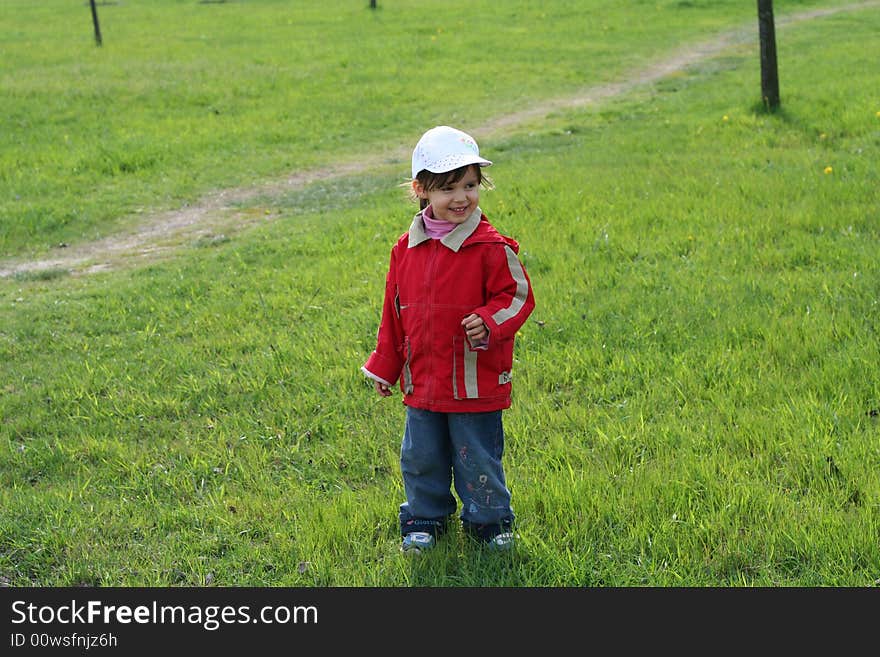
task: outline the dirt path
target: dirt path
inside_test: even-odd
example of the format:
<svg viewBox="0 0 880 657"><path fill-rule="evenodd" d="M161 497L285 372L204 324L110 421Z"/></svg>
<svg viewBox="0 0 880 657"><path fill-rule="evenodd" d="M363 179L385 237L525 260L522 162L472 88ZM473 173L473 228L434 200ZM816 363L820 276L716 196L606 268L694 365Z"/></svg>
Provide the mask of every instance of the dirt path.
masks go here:
<svg viewBox="0 0 880 657"><path fill-rule="evenodd" d="M242 211L241 204L258 197L276 197L320 180L327 180L385 166L391 160L409 160L409 149L398 152L385 152L356 159L334 166L295 173L285 179L247 188L224 190L207 195L196 204L173 211L146 216L134 229L99 240L58 249L58 253L41 259L0 263L0 278L20 273L54 270L66 270L73 274L84 274L146 262L171 255L178 248L197 239L232 234L272 218ZM573 96L547 100L518 112L497 117L472 131L484 138L500 135L559 110L582 107L624 94L638 87L652 84L669 75L717 56L727 50L757 40L757 19L754 24L730 30L713 36L710 41L686 46L648 67L631 72L619 81L586 89ZM786 16L776 16L776 30L788 25L844 12L880 6L880 1L875 0L822 9L816 9Z"/></svg>

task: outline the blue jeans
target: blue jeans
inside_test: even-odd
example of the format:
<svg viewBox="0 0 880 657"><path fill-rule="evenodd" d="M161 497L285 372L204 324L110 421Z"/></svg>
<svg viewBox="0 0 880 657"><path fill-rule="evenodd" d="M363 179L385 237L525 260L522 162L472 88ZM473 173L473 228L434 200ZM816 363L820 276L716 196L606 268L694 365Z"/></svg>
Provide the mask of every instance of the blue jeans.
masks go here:
<svg viewBox="0 0 880 657"><path fill-rule="evenodd" d="M452 484L462 504L460 516L464 530L486 541L501 531L510 531L515 516L510 504L511 495L506 485L502 462L504 439L501 411L477 413L442 413L407 407L405 428L400 455L400 461L406 498L399 510L401 535L416 531L427 531L437 535L445 530L448 519L457 510L457 502L451 491Z"/></svg>

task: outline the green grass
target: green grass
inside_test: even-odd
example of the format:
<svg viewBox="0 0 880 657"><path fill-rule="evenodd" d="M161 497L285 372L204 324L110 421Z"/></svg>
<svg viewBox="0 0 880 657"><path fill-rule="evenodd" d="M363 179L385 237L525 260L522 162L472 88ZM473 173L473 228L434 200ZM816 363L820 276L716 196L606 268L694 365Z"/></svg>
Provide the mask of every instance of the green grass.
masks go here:
<svg viewBox="0 0 880 657"><path fill-rule="evenodd" d="M0 279L0 576L12 585L495 586L873 586L880 575L880 374L877 167L880 127L877 7L793 25L779 32L782 109L770 115L760 107L756 53L747 45L621 98L550 116L543 123L482 143L496 186L481 202L494 224L520 241L539 305L517 342L513 406L506 414L506 467L522 541L515 555L499 556L478 549L455 532L417 561L399 555L395 514L403 494L397 462L403 415L399 397L379 400L357 370L373 346L389 247L414 211L398 186L400 171L382 168L256 201L279 217L231 238L203 239L168 260L84 277L54 271ZM386 125L361 134L383 105L335 107L313 121L327 137L344 124L351 132L325 148L282 139L271 149L256 134L274 127L235 93L227 102L241 118L239 135L170 153L130 188L135 176L93 173L92 194L65 188L84 211L63 228L41 227L24 213L6 231L6 250L25 252L47 242L118 229L134 196L156 211L215 185L237 184L382 148L400 150L437 118L470 123L616 75L676 44L753 17L734 3L581 3L560 6L595 9L620 29L581 45L569 19L555 19L560 52L591 48L608 58L604 70L549 69L548 79L523 82L499 63L514 50L502 30L465 31L461 39L493 43L467 74L473 95L451 99L459 51L445 50L425 65L440 76L436 103L421 98L425 73L402 79ZM124 69L112 63L114 30L159 34L170 10L193 13L185 29L199 35L198 11L239 11L235 34L256 48L257 38L244 17L264 25L260 39L277 45L281 3L103 5L105 47L94 53L85 22L79 52L104 60L94 74L106 84ZM123 60L152 67L167 51L177 62L165 77L149 77L140 100L125 92L117 103L160 104L159 86L197 95L182 72L207 46L178 35L162 49L147 36L126 44ZM32 53L32 75L10 76L36 93L53 65L69 71L68 52ZM17 115L52 133L56 121L23 91ZM70 155L36 135L30 157L62 160ZM646 21L651 38L623 28L648 8L668 20ZM548 37L539 28L518 54L525 68ZM143 148L162 149L150 112L143 111ZM96 127L72 111L67 124L83 140ZM351 5L360 20L397 22L391 2L374 17ZM383 90L389 81L369 67L360 70L365 86ZM407 2L407 35L427 25ZM113 12L139 11L139 23L113 22ZM333 77L316 63L315 94ZM262 95L273 77L255 71L252 82ZM222 96L217 77L205 76L204 89ZM780 14L819 3L777 3ZM62 204L21 188L33 203ZM169 182L186 168L190 183ZM533 25L519 17L501 26ZM478 18L489 4L473 3Z"/></svg>
<svg viewBox="0 0 880 657"><path fill-rule="evenodd" d="M738 1L621 3L587 1L554 3L551 10L533 2L446 2L440 15L432 4L411 0L383 3L375 11L359 0L307 3L266 0L205 4L192 0L135 0L98 6L104 46L95 47L88 5L58 0L5 0L0 75L0 257L44 253L59 245L90 241L137 222L143 213L190 203L210 190L245 184L358 155L385 153L394 158L429 125L444 120L470 126L526 106L543 97L568 94L649 62L687 39L708 38L722 28L754 21L754 8ZM819 2L790 2L791 9L815 6Z"/></svg>

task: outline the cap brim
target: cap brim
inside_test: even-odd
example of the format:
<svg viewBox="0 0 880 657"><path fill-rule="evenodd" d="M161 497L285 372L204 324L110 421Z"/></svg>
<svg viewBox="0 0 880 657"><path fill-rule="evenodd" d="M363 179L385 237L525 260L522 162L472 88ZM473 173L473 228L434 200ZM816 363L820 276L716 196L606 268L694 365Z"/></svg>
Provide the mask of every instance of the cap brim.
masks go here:
<svg viewBox="0 0 880 657"><path fill-rule="evenodd" d="M430 166L424 168L433 173L445 173L469 165L476 164L483 167L492 165L492 161L480 157L476 155L465 154L451 158L446 158L441 166L430 167ZM413 177L416 177L419 171L413 171Z"/></svg>

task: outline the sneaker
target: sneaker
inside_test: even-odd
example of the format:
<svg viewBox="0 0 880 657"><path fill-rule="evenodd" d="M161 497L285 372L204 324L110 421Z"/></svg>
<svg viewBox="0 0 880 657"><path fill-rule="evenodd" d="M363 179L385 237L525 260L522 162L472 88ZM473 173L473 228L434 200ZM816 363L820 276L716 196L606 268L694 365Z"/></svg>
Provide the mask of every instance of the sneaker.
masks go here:
<svg viewBox="0 0 880 657"><path fill-rule="evenodd" d="M418 553L433 548L435 544L434 536L428 532L411 532L404 536L401 546L401 550L406 553Z"/></svg>
<svg viewBox="0 0 880 657"><path fill-rule="evenodd" d="M505 551L513 548L516 538L514 532L501 532L490 539L487 543L489 549L499 551Z"/></svg>

